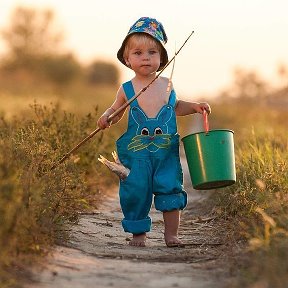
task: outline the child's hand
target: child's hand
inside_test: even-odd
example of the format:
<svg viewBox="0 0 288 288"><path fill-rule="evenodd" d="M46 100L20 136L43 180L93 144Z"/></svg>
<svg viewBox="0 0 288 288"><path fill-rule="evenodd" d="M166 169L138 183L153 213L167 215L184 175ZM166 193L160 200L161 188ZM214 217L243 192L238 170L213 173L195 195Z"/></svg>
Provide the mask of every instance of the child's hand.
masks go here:
<svg viewBox="0 0 288 288"><path fill-rule="evenodd" d="M98 118L97 124L100 129L105 129L110 127L112 123L112 121L108 121L108 117L114 112L116 111L112 108L110 108L106 110L99 119Z"/></svg>
<svg viewBox="0 0 288 288"><path fill-rule="evenodd" d="M178 116L183 116L192 114L197 113L203 114L204 110L205 111L209 114L211 113L211 109L209 104L205 102L199 102L201 103L193 102L189 102L181 100L178 100L177 105L175 109L177 117Z"/></svg>
<svg viewBox="0 0 288 288"><path fill-rule="evenodd" d="M103 114L98 120L97 122L97 126L101 129L105 129L110 127L112 125L108 121L108 115Z"/></svg>
<svg viewBox="0 0 288 288"><path fill-rule="evenodd" d="M208 115L211 113L211 108L209 104L205 102L200 102L202 103L198 103L197 108L195 107L196 112L199 113L203 114L204 110L206 111Z"/></svg>

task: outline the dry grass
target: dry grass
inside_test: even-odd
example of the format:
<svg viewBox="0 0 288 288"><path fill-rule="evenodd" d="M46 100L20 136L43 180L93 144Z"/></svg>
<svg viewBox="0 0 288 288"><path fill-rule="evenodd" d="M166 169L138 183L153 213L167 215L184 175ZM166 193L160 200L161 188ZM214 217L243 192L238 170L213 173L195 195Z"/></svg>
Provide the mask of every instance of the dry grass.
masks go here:
<svg viewBox="0 0 288 288"><path fill-rule="evenodd" d="M17 285L18 271L23 269L36 255L44 255L57 238L66 236L57 232L64 223L77 221L78 212L89 209L93 209L101 200L103 195L102 186L115 185L117 179L105 169L103 169L97 159L100 153L106 156L115 149L114 142L117 134L115 130L108 131L106 135L100 132L97 136L78 150L72 157L52 171L49 170L60 158L96 128L96 122L98 118L98 109L104 110L109 100L112 88L102 87L78 90L71 87L71 91L65 91L70 95L74 93L79 95L74 102L65 94L63 98L57 97L58 104L51 103L55 98L45 95L40 102L49 104L45 106L39 104L34 100L40 98L37 94L29 95L7 95L0 98L2 114L0 118L0 243L1 250L0 257L0 271L1 287L13 287ZM74 113L67 110L74 106ZM83 93L88 101L83 101Z"/></svg>
<svg viewBox="0 0 288 288"><path fill-rule="evenodd" d="M214 104L213 126L219 128L228 128L235 131L235 144L237 183L224 189L219 189L214 196L217 206L217 210L222 217L233 224L235 232L240 232L241 237L247 240L247 250L242 252L246 255L243 266L240 272L238 282L232 287L284 287L288 282L288 271L287 258L288 244L287 240L288 230L288 153L287 128L283 111L264 106L259 109L259 105L252 106L245 103L235 105L226 105L224 114L222 105ZM248 286L253 284L257 286Z"/></svg>
<svg viewBox="0 0 288 288"><path fill-rule="evenodd" d="M96 128L96 121L98 117L113 100L117 87L85 87L79 82L65 88L58 87L30 85L15 85L11 82L1 86L0 97L0 188L0 243L1 247L0 262L0 275L3 288L16 286L14 277L15 267L22 267L32 259L32 255L46 253L48 247L59 237L58 228L68 221L77 221L77 212L97 204L96 198L101 200L101 185L115 184L116 178L100 165L97 160L99 152L107 157L115 148L115 140L124 131L125 121L102 134L100 133L66 162L50 173L49 168L69 150ZM225 128L234 130L237 172L237 183L229 188L218 190L213 200L220 216L231 224L233 230L227 233L239 233L247 242L247 254L236 287L248 287L254 283L263 287L283 287L282 283L288 283L287 253L288 249L287 236L288 211L287 138L286 116L287 110L279 110L257 103L247 103L241 101L222 103L218 101L212 104L213 111L209 119L211 128ZM192 118L180 119L180 131L186 131L185 126Z"/></svg>

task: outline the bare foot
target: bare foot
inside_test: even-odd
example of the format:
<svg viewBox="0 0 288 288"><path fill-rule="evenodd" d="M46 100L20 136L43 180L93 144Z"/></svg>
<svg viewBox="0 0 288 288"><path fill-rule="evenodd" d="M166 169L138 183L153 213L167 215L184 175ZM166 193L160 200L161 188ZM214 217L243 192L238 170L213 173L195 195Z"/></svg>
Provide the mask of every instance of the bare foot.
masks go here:
<svg viewBox="0 0 288 288"><path fill-rule="evenodd" d="M180 211L178 210L171 210L173 211L169 211L163 212L163 216L165 225L165 233L164 231L165 238L165 242L168 248L169 247L185 247L185 246L178 237L178 230L180 222Z"/></svg>
<svg viewBox="0 0 288 288"><path fill-rule="evenodd" d="M168 248L169 247L185 247L185 245L177 236L169 235L165 235L165 242Z"/></svg>
<svg viewBox="0 0 288 288"><path fill-rule="evenodd" d="M146 233L141 233L143 234L133 234L133 238L129 243L129 245L134 246L143 247L147 246L145 245L146 237Z"/></svg>

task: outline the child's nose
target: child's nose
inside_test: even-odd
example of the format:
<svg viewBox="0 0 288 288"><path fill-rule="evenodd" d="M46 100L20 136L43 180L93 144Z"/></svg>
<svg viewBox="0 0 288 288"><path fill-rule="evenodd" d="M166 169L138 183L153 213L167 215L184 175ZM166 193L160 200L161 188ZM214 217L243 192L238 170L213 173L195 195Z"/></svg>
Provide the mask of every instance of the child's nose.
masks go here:
<svg viewBox="0 0 288 288"><path fill-rule="evenodd" d="M148 53L144 53L143 55L143 59L150 59L150 54Z"/></svg>

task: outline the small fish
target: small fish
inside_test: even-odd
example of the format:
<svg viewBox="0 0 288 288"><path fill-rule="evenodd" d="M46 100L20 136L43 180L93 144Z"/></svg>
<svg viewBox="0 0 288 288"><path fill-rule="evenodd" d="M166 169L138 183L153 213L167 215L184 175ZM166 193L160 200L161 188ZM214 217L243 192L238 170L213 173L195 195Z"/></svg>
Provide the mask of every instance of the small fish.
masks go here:
<svg viewBox="0 0 288 288"><path fill-rule="evenodd" d="M112 154L114 161L115 162L111 162L101 155L100 154L98 160L105 165L122 180L124 180L129 175L130 171L130 169L126 168L120 161L116 152L114 151L110 154Z"/></svg>

